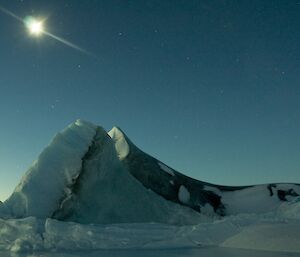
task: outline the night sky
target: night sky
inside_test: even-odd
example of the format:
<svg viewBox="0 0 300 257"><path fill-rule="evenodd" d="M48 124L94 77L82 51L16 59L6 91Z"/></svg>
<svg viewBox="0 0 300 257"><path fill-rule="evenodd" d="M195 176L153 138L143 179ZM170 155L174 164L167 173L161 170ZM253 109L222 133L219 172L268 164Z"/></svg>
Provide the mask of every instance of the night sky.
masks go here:
<svg viewBox="0 0 300 257"><path fill-rule="evenodd" d="M32 37L21 22L0 11L0 114L1 118L0 137L0 200L4 200L12 191L26 170L56 133L78 118L94 122L108 130L113 126L119 126L137 146L179 171L198 179L214 183L229 185L240 185L273 182L300 182L300 2L291 0L202 0L96 0L50 0L0 0L0 6L23 18L29 15L45 18L45 30L77 45L92 54L86 54L45 35Z"/></svg>

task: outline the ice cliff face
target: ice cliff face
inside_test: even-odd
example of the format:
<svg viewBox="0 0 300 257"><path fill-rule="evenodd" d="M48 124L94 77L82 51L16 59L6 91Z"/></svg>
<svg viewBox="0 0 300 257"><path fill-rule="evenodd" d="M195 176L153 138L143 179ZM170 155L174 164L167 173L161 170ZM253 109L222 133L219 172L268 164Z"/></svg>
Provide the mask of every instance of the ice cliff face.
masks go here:
<svg viewBox="0 0 300 257"><path fill-rule="evenodd" d="M68 185L79 175L79 171L81 167L83 157L88 150L96 133L96 127L90 123L78 120L56 135L50 144L44 150L40 155L37 161L35 161L26 173L17 187L9 199L4 203L13 217L24 217L28 216L47 217L51 216L53 209L57 207L63 194L67 194L66 190Z"/></svg>
<svg viewBox="0 0 300 257"><path fill-rule="evenodd" d="M54 218L62 220L75 221L81 223L98 223L155 222L177 224L183 224L196 223L202 221L203 217L191 210L168 201L150 190L146 190L141 183L132 176L130 174L119 159L125 157L123 149L127 150L125 141L115 144L112 139L102 128L98 127L93 143L83 159L80 174L74 183L69 188L71 194L66 196L66 199L62 199L60 206L53 215ZM116 149L122 149L121 154L117 154Z"/></svg>
<svg viewBox="0 0 300 257"><path fill-rule="evenodd" d="M118 223L153 222L175 224L193 224L216 217L240 213L265 213L275 210L283 202L292 200L300 194L300 186L293 184L272 184L243 187L230 187L214 185L187 177L137 148L121 130L115 127L107 133L103 128L84 121L78 120L56 135L52 142L45 149L29 169L9 199L0 205L0 215L8 217L22 217L35 216L41 218L52 218L83 223Z"/></svg>

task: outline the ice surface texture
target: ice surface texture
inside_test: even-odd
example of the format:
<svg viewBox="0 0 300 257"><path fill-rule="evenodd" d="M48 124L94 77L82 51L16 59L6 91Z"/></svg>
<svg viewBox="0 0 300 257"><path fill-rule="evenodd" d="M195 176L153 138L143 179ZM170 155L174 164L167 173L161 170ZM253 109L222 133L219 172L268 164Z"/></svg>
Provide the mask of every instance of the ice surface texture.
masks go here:
<svg viewBox="0 0 300 257"><path fill-rule="evenodd" d="M214 246L284 252L298 252L300 255L300 219L295 219L291 220L275 212L267 215L253 214L231 216L217 221L195 225L181 226L174 226L166 224L150 223L130 223L101 225L83 224L59 221L52 219L41 220L33 217L22 219L6 220L0 219L0 251L5 250L17 252L44 250L49 251L78 251L108 249L150 249L187 248ZM299 203L294 203L294 205L299 205Z"/></svg>

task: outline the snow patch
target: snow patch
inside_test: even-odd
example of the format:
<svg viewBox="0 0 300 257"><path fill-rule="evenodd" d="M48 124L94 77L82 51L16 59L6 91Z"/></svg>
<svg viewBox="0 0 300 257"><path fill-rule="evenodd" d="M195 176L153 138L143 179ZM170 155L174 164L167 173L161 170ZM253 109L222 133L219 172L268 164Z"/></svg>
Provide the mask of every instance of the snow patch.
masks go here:
<svg viewBox="0 0 300 257"><path fill-rule="evenodd" d="M299 228L299 222L289 222L291 223L267 224L269 223L253 225L249 227L243 228L241 232L229 238L222 243L222 246L226 247L235 248L253 249L258 250L274 251L295 252L300 252L300 235L299 231L295 230L295 226Z"/></svg>
<svg viewBox="0 0 300 257"><path fill-rule="evenodd" d="M210 191L218 195L222 195L222 194L221 190L216 187L208 186L209 185L204 185L204 188L203 189L207 191Z"/></svg>
<svg viewBox="0 0 300 257"><path fill-rule="evenodd" d="M121 130L116 127L113 127L108 133L109 136L114 140L115 144L115 148L118 154L120 160L121 160L125 159L128 155L130 150L130 148L126 140L124 135Z"/></svg>
<svg viewBox="0 0 300 257"><path fill-rule="evenodd" d="M226 208L226 213L229 215L243 213L264 213L274 211L277 209L281 202L275 194L273 197L270 197L270 193L266 185L258 185L256 186L247 188L239 190L226 192L222 193L222 201Z"/></svg>
<svg viewBox="0 0 300 257"><path fill-rule="evenodd" d="M169 175L174 176L175 176L175 173L174 172L171 168L160 162L158 162L158 164L162 170L169 174Z"/></svg>
<svg viewBox="0 0 300 257"><path fill-rule="evenodd" d="M215 214L213 207L208 203L204 204L206 205L200 207L200 210L201 214L214 217L216 216L216 212Z"/></svg>
<svg viewBox="0 0 300 257"><path fill-rule="evenodd" d="M182 185L181 185L178 192L178 198L180 202L184 203L188 203L190 200L190 194L186 187Z"/></svg>
<svg viewBox="0 0 300 257"><path fill-rule="evenodd" d="M285 218L292 219L296 219L300 220L300 196L296 198L291 202L284 202L279 206L278 211L279 215Z"/></svg>

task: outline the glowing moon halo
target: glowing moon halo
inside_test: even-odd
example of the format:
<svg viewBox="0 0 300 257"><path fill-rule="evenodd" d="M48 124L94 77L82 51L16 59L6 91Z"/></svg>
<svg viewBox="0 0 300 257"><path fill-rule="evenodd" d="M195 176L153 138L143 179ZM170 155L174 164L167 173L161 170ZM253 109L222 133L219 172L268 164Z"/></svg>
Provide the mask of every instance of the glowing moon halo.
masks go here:
<svg viewBox="0 0 300 257"><path fill-rule="evenodd" d="M31 16L28 16L23 19L17 15L10 11L0 6L0 12L1 12L15 19L24 24L28 31L29 31L30 35L37 37L42 35L42 34L52 38L67 46L72 48L92 57L97 58L95 55L86 50L71 42L53 34L44 29L44 24L45 18L44 20L40 20L35 18Z"/></svg>
<svg viewBox="0 0 300 257"><path fill-rule="evenodd" d="M44 32L43 21L39 20L31 16L24 18L24 23L30 34L34 36L39 36Z"/></svg>

